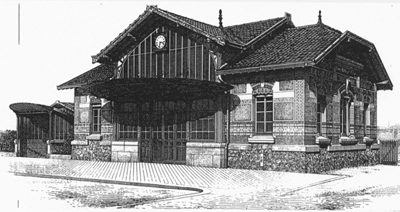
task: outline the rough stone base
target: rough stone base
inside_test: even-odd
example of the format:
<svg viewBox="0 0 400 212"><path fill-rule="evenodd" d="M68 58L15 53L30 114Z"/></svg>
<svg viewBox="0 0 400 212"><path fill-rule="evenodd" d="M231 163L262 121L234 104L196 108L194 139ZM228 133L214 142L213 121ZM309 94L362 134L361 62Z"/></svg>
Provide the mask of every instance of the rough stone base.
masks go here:
<svg viewBox="0 0 400 212"><path fill-rule="evenodd" d="M100 161L111 161L111 145L103 145L101 141L94 141L90 140L86 143L89 145L73 145L71 155L73 160L81 160Z"/></svg>
<svg viewBox="0 0 400 212"><path fill-rule="evenodd" d="M0 152L0 157L16 157L16 153L14 152Z"/></svg>
<svg viewBox="0 0 400 212"><path fill-rule="evenodd" d="M226 167L225 163L224 162L224 153L225 143L207 143L193 142L189 142L185 145L187 145L186 150L186 165L193 166L209 167L220 168Z"/></svg>
<svg viewBox="0 0 400 212"><path fill-rule="evenodd" d="M357 150L343 151L327 151L326 149L322 149L318 152L312 151L273 151L273 145L250 144L234 145L230 144L228 164L229 168L248 169L266 170L307 173L317 173L344 168L362 166L375 165L379 163L379 149L370 149L354 148Z"/></svg>
<svg viewBox="0 0 400 212"><path fill-rule="evenodd" d="M112 149L111 161L120 162L138 162L138 142L128 141L114 141L113 140L111 149Z"/></svg>

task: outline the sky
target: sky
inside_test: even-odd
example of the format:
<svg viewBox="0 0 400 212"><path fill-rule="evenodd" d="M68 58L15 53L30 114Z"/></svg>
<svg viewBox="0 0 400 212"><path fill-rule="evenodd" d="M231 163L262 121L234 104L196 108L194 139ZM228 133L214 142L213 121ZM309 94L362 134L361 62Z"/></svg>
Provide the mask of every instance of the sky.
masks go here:
<svg viewBox="0 0 400 212"><path fill-rule="evenodd" d="M380 3L353 1L285 1L209 1L102 1L0 1L0 130L16 129L16 115L9 108L10 104L18 102L27 102L50 105L56 101L73 102L73 89L58 91L55 87L77 76L98 65L92 64L91 56L96 54L116 37L146 9L146 5L158 5L159 8L200 21L218 26L218 10L222 9L224 26L239 24L279 17L283 17L285 12L290 13L295 26L309 25L317 23L319 10L322 10L322 22L342 32L348 30L375 44L377 50L394 86L393 91L378 91L378 126L386 126L400 123L399 105L400 101L400 61L397 53L400 49L400 3L393 1L375 1ZM20 3L20 42L18 45L18 3Z"/></svg>

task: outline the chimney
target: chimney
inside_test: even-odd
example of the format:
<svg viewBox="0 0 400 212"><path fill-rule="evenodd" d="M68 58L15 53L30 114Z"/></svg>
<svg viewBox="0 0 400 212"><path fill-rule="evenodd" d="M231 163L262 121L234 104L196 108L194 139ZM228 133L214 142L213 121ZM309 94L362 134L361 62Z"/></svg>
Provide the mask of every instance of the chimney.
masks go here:
<svg viewBox="0 0 400 212"><path fill-rule="evenodd" d="M219 13L219 19L218 17L219 21L219 28L223 29L222 18L222 11L220 8Z"/></svg>

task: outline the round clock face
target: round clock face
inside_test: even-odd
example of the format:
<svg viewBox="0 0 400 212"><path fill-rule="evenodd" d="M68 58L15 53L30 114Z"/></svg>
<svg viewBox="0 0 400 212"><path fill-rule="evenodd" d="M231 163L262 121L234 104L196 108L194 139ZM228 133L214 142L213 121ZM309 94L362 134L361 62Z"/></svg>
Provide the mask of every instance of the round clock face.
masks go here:
<svg viewBox="0 0 400 212"><path fill-rule="evenodd" d="M166 39L164 35L158 35L155 40L155 44L156 48L161 49L165 47L166 43Z"/></svg>

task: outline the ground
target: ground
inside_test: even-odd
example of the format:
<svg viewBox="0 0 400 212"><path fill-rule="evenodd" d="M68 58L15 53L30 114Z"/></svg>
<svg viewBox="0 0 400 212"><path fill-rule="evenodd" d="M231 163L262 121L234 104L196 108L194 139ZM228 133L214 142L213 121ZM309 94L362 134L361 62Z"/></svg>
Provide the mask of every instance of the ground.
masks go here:
<svg viewBox="0 0 400 212"><path fill-rule="evenodd" d="M120 208L151 209L253 209L288 210L400 210L400 205L397 200L400 200L400 166L388 166L382 165L344 169L322 174L307 174L263 171L257 170L219 169L181 166L177 165L116 163L102 162L67 161L51 161L47 159L10 158L0 158L0 209L42 209L55 208L60 209L83 208L99 208L106 207L114 209ZM115 172L100 174L103 166L112 167ZM157 183L167 182L163 188L152 188L151 185ZM142 186L134 186L120 183L133 182L138 180ZM44 173L45 178L28 176L34 169L37 177ZM198 187L202 189L196 191L188 187ZM176 189L172 189L171 185L177 185ZM93 182L81 181L85 179Z"/></svg>
<svg viewBox="0 0 400 212"><path fill-rule="evenodd" d="M189 194L198 192L181 190L167 189L111 184L69 180L59 179L19 176L9 173L1 171L0 176L1 180L0 184L1 210L8 209L50 209L55 208L60 209L83 208L81 207L100 208L122 206L129 208L139 204L177 196Z"/></svg>

